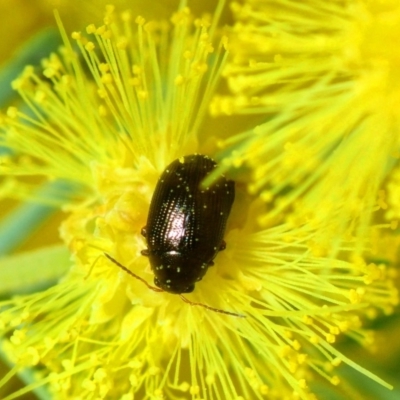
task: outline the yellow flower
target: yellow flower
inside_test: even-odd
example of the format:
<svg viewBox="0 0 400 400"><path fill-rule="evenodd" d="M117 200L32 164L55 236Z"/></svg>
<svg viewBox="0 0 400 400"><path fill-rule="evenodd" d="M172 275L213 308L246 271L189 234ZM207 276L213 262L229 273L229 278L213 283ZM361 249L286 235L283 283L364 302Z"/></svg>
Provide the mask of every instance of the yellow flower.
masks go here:
<svg viewBox="0 0 400 400"><path fill-rule="evenodd" d="M261 115L258 125L222 141L220 145L235 150L235 157L253 169L251 189L274 207L261 219L266 225L284 210L294 210L293 219L304 221L336 220L333 233L321 235L320 246L333 255L338 249L332 245L335 235L356 236L361 250L367 237L372 211L376 210L378 189L397 160L400 141L398 105L400 98L399 51L396 45L400 31L400 9L397 1L369 1L349 0L344 2L315 0L300 3L295 0L245 0L231 4L236 21L232 35L232 50L234 57L225 70L233 95L216 97L212 110L216 114Z"/></svg>
<svg viewBox="0 0 400 400"><path fill-rule="evenodd" d="M262 228L257 224L267 214L263 201L248 192L249 170L238 168L228 172L237 177L237 193L225 237L227 246L188 299L216 308L242 314L245 318L226 315L183 303L179 296L154 292L109 261L103 253L109 254L151 284L153 277L146 258L140 252L147 246L139 231L145 224L150 200L158 177L169 162L185 154L196 153L217 154L217 145L222 136L210 131L207 108L216 92L228 56L225 37L218 38L218 17L196 19L184 6L172 17L171 23L149 22L128 12L118 13L109 5L102 25L88 25L85 32L73 32L71 41L62 27L64 47L43 61L41 72L29 65L13 85L29 107L29 112L12 106L1 117L1 143L14 151L14 155L1 157L1 171L5 179L0 187L2 195L17 199L29 199L36 185L25 177L40 177L43 182L57 181L54 191L62 208L68 215L60 227L60 234L71 255L71 268L57 284L46 290L5 300L1 303L0 328L3 335L2 350L16 367L0 383L4 385L12 374L32 367L36 378L24 388L4 398L11 399L44 385L53 397L59 399L167 399L190 398L194 399L313 398L312 383L320 376L336 386L340 381L335 367L345 363L385 386L389 385L342 354L333 346L341 333L367 346L371 345L371 334L362 328L362 318L391 313L397 301L392 268L372 260L368 248L362 244L363 258L359 253L359 243L336 236L336 257L328 256L318 249L319 232L334 230L338 219L324 218L301 225L279 221ZM66 257L62 247L30 255L31 262L42 272L45 253L47 269L60 268ZM227 160L239 166L242 155ZM18 265L16 255L8 260L11 266ZM339 221L350 224L351 216L345 215ZM41 195L43 201L57 201L54 197ZM62 195L66 188L59 183L68 184L69 196ZM378 228L368 227L371 236ZM250 166L258 173L259 164Z"/></svg>

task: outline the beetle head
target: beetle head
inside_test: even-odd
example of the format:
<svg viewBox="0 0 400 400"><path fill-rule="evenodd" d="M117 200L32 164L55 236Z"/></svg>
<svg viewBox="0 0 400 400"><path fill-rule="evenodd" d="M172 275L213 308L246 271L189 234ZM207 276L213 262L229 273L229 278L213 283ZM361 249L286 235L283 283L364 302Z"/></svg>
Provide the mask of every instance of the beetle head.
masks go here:
<svg viewBox="0 0 400 400"><path fill-rule="evenodd" d="M194 302L185 297L180 293L184 293L184 291L180 291L176 292L170 292L175 294L179 294L179 296L184 302L189 304L192 306L200 306L212 311L233 316L243 318L246 316L239 314L235 313L221 309L215 308L202 303ZM131 271L126 267L120 263L107 253L103 253L106 257L120 268L133 277L139 280L145 284L148 288L156 292L162 291L162 289L156 288L150 285L142 278ZM189 291L190 287L186 287L187 292L192 291L194 287L193 283L193 288ZM175 290L181 290L178 288L174 287ZM155 282L156 280L158 278L155 278ZM155 283L158 284L158 281ZM147 253L146 251L146 255L148 255Z"/></svg>
<svg viewBox="0 0 400 400"><path fill-rule="evenodd" d="M163 281L155 277L154 280L154 284L166 292L173 294L189 293L193 291L195 286L194 284L181 283L177 283L167 282L167 280Z"/></svg>
<svg viewBox="0 0 400 400"><path fill-rule="evenodd" d="M183 256L182 254L176 251L170 251L160 254L149 254L150 263L155 276L154 280L154 284L165 291L174 294L189 293L193 291L197 281L201 280L207 269L208 265L201 261Z"/></svg>

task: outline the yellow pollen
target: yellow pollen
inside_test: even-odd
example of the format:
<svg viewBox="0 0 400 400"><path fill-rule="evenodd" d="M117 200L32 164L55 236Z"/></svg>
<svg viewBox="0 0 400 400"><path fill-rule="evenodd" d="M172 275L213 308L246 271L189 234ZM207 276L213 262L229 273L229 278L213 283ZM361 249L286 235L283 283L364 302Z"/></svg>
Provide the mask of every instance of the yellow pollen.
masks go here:
<svg viewBox="0 0 400 400"><path fill-rule="evenodd" d="M72 39L76 40L80 40L81 38L81 33L79 32L73 32L71 35Z"/></svg>
<svg viewBox="0 0 400 400"><path fill-rule="evenodd" d="M18 115L18 109L15 107L9 107L7 110L7 116L11 118L16 118Z"/></svg>
<svg viewBox="0 0 400 400"><path fill-rule="evenodd" d="M336 386L340 384L340 378L337 376L333 376L330 380L331 383Z"/></svg>
<svg viewBox="0 0 400 400"><path fill-rule="evenodd" d="M186 392L190 390L190 384L187 382L182 382L179 386L179 390L183 391L181 392Z"/></svg>
<svg viewBox="0 0 400 400"><path fill-rule="evenodd" d="M143 26L144 25L146 21L145 18L141 17L143 16L138 16L137 18L136 16L135 22L139 25Z"/></svg>
<svg viewBox="0 0 400 400"><path fill-rule="evenodd" d="M95 32L97 34L95 35L101 36L107 31L107 27L105 25L101 25L103 26L98 27Z"/></svg>
<svg viewBox="0 0 400 400"><path fill-rule="evenodd" d="M332 334L327 334L325 337L327 342L330 343L335 343L336 341L336 336Z"/></svg>
<svg viewBox="0 0 400 400"><path fill-rule="evenodd" d="M89 51L89 52L94 50L95 48L95 44L92 42L88 42L85 46L86 50Z"/></svg>
<svg viewBox="0 0 400 400"><path fill-rule="evenodd" d="M89 34L95 33L96 31L96 26L93 24L91 24L86 27L86 32Z"/></svg>
<svg viewBox="0 0 400 400"><path fill-rule="evenodd" d="M191 386L190 389L190 394L194 396L194 395L198 395L200 392L200 387L196 385L197 386Z"/></svg>

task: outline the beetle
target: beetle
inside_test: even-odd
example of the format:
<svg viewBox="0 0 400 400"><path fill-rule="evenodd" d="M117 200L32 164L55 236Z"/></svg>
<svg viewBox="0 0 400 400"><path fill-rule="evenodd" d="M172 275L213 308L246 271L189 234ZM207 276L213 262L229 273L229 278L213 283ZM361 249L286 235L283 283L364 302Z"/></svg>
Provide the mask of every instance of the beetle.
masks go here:
<svg viewBox="0 0 400 400"><path fill-rule="evenodd" d="M155 287L151 286L147 281L131 271L108 254L104 253L107 258L127 273L144 283L150 289L157 292L168 292L174 294L178 294L183 301L193 306L201 306L212 311L243 318L243 315L212 307L205 304L191 301L181 294L193 292L196 283L202 279L219 251L224 250L227 245L223 239L227 221L235 196L235 183L221 175L211 186L203 188L201 185L204 180L217 166L216 162L206 155L194 154L179 158L168 165L158 180L151 202L146 226L142 230L142 235L146 238L148 249L142 250L142 254L149 257L151 268L155 276L154 281Z"/></svg>
<svg viewBox="0 0 400 400"><path fill-rule="evenodd" d="M175 294L189 293L193 291L196 283L202 279L219 251L225 249L226 245L223 238L228 217L231 210L235 195L235 183L221 175L210 187L201 187L202 182L217 166L216 162L206 155L194 154L179 158L169 164L160 177L156 186L151 202L146 226L141 230L146 239L148 248L141 253L148 256L154 276L154 285L167 292Z"/></svg>

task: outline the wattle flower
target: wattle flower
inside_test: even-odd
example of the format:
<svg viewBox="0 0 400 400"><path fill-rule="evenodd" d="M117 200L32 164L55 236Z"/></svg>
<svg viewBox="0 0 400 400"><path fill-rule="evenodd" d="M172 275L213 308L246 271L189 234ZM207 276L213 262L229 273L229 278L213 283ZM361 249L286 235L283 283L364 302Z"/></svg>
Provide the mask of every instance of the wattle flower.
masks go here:
<svg viewBox="0 0 400 400"><path fill-rule="evenodd" d="M344 363L386 387L392 387L336 349L337 338L345 335L368 347L373 339L362 320L392 313L398 301L391 263L380 262L374 249L383 226L371 225L372 196L358 209L353 201L359 197L366 178L362 174L351 191L342 170L347 164L332 164L328 173L321 154L328 154L333 138L310 149L307 142L321 137L321 127L309 126L302 107L297 108L299 119L290 120L290 84L282 82L285 93L271 109L257 109L258 115L269 111L269 122L259 126L259 115L246 121L253 128L239 138L215 129L215 122L208 117L209 105L214 112L229 59L240 59L240 37L229 40L220 34L218 16L196 18L183 6L167 22L149 21L128 12L119 13L108 5L103 23L87 25L86 32L73 32L70 39L57 16L64 46L43 61L41 70L29 65L13 84L26 104L10 106L0 117L0 143L12 152L1 158L0 171L4 177L0 190L3 196L21 200L29 199L58 205L65 215L59 231L63 244L5 259L18 277L19 268L29 260L37 276L56 269L62 278L52 287L1 301L0 327L3 353L14 366L0 382L3 386L12 375L30 370L33 377L25 387L3 397L9 400L40 387L45 389L47 398L68 399L179 399L315 398L312 385L321 378L330 385L339 385L341 380L335 368ZM140 232L146 222L149 205L159 175L172 160L194 152L215 157L230 179L236 180L236 197L225 234L226 246L187 299L246 317L240 318L184 303L176 294L154 292L110 261L107 254L152 285L154 277L147 258L140 254L147 244ZM329 208L332 182L338 186L339 207ZM361 219L362 236L343 229L353 225L355 216ZM238 91L252 87L252 73L243 66L244 83ZM270 191L282 194L285 201L266 206ZM311 156L303 163L296 146L309 148ZM310 173L316 173L314 189L304 194ZM343 212L346 189L354 213ZM267 82L257 97L266 99L271 92ZM313 98L313 85L308 82L300 89ZM370 191L377 191L383 175L380 170ZM291 131L294 139L304 137L304 143L293 143L285 133ZM316 197L322 202L320 211L311 207ZM270 133L273 125L280 126L281 135ZM270 160L279 160L271 177ZM331 238L332 249L326 249L326 238ZM49 191L34 191L46 183ZM226 119L236 132L235 119ZM236 74L229 63L228 74ZM253 112L246 104L244 113Z"/></svg>

